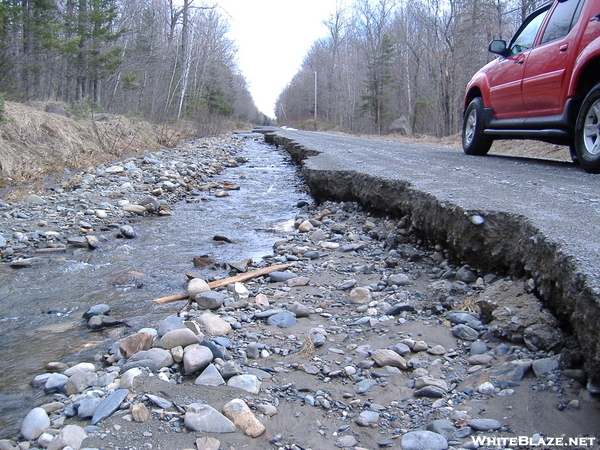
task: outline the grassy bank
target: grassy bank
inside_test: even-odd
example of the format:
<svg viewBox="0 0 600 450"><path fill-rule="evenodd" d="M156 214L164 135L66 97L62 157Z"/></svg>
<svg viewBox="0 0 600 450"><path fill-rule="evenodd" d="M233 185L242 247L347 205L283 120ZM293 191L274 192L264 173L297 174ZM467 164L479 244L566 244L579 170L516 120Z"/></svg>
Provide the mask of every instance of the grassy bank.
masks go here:
<svg viewBox="0 0 600 450"><path fill-rule="evenodd" d="M0 187L5 187L34 182L53 173L91 167L132 154L164 147L171 147L186 139L194 137L196 133L194 125L190 123L183 123L158 126L135 118L105 114L86 114L81 117L62 115L66 110L58 108L59 113L46 112L46 104L27 105L11 102L5 102L0 127Z"/></svg>

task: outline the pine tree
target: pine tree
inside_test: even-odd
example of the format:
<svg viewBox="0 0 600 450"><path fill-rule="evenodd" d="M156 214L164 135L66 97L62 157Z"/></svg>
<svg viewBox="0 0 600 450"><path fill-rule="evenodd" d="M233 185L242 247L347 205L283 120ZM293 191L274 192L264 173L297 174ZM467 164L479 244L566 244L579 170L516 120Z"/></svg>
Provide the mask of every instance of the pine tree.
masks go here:
<svg viewBox="0 0 600 450"><path fill-rule="evenodd" d="M361 96L363 103L360 108L361 113L368 113L371 117L376 128L380 135L383 130L383 125L389 114L390 92L390 88L394 82L394 78L392 70L395 50L393 42L389 35L384 34L375 54L368 65L368 77L365 83L366 94Z"/></svg>

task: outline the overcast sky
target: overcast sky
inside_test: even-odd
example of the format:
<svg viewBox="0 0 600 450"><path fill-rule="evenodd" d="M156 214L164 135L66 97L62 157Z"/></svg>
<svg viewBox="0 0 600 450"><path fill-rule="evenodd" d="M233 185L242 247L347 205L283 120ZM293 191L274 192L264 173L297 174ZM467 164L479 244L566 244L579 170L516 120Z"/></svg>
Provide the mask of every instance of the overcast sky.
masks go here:
<svg viewBox="0 0 600 450"><path fill-rule="evenodd" d="M238 48L238 65L249 85L249 90L259 111L273 118L276 99L298 70L305 56L315 40L327 36L327 28L322 23L336 10L336 0L217 0L221 10L230 22L230 32L227 36L235 41Z"/></svg>

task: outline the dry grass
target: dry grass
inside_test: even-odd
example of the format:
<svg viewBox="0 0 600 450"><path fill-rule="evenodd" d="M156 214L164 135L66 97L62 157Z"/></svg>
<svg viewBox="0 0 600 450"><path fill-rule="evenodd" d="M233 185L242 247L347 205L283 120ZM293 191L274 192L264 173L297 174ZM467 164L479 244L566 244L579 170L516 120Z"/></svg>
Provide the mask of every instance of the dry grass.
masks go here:
<svg viewBox="0 0 600 450"><path fill-rule="evenodd" d="M555 160L562 161L571 161L571 159L568 147L530 140L496 140L492 146L489 153ZM392 134L384 136L364 136L377 139L415 144L430 145L462 149L461 138L460 134L441 138L423 135L406 136L402 135Z"/></svg>
<svg viewBox="0 0 600 450"><path fill-rule="evenodd" d="M13 185L33 182L53 173L61 172L65 169L73 170L96 167L101 164L128 155L163 147L175 146L182 140L194 134L193 126L186 124L159 127L137 119L106 115L105 120L75 119L56 114L46 112L42 109L13 102L6 102L4 115L5 121L0 124L0 185Z"/></svg>

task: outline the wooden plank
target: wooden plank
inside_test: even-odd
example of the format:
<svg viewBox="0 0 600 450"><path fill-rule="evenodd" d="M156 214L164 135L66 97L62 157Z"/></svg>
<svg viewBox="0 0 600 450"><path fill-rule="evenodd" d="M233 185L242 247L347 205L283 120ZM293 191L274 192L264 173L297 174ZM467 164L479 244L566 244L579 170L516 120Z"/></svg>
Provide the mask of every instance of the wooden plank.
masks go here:
<svg viewBox="0 0 600 450"><path fill-rule="evenodd" d="M234 276L219 280L208 283L209 287L212 289L219 287L225 286L232 283L246 281L250 279L271 273L277 271L286 269L294 265L292 262L288 264L284 264L266 267Z"/></svg>
<svg viewBox="0 0 600 450"><path fill-rule="evenodd" d="M186 294L175 294L177 295L172 295L164 297L154 299L153 302L159 304L165 304L188 299L188 295Z"/></svg>
<svg viewBox="0 0 600 450"><path fill-rule="evenodd" d="M241 282L277 271L286 269L294 265L292 262L288 264L285 264L270 266L223 279L208 283L208 286L212 289L228 285L237 282ZM188 295L184 294L173 295L154 299L153 302L159 304L165 304L189 299Z"/></svg>

